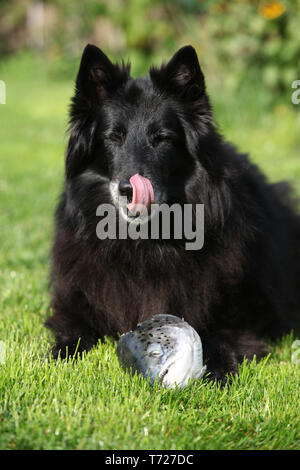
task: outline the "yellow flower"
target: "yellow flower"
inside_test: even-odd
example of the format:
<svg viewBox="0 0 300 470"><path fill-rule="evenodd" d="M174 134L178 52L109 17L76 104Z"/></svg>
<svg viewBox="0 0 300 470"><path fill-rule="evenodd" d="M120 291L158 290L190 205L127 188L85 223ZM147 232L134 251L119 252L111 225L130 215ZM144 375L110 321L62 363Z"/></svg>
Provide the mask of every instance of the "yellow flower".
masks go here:
<svg viewBox="0 0 300 470"><path fill-rule="evenodd" d="M259 9L260 14L266 18L272 20L277 18L282 15L285 11L286 9L284 5L280 2L276 1L274 2L269 2L260 6Z"/></svg>

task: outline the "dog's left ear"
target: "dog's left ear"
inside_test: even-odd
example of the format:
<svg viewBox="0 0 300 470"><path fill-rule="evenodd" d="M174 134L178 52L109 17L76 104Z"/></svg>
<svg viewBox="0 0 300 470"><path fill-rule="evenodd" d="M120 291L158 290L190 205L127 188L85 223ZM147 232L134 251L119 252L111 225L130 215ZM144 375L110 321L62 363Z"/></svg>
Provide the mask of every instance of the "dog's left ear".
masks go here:
<svg viewBox="0 0 300 470"><path fill-rule="evenodd" d="M154 68L150 69L150 76L154 84L160 89L171 93L187 101L195 101L205 92L205 83L204 76L201 70L195 49L191 46L185 46L178 50L177 52L167 64L162 66L160 69Z"/></svg>

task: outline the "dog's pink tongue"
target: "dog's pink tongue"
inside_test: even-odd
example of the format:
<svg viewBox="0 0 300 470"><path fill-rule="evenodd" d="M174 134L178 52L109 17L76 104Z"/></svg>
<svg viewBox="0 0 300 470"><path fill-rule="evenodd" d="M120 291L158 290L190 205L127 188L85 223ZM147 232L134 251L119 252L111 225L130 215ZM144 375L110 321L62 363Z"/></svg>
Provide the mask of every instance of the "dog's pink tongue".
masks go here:
<svg viewBox="0 0 300 470"><path fill-rule="evenodd" d="M134 211L138 210L139 206L142 205L148 208L153 204L154 200L154 193L152 185L149 179L145 178L138 174L136 174L130 178L130 182L132 186L133 190L132 196L132 200L127 206L128 210L135 212Z"/></svg>

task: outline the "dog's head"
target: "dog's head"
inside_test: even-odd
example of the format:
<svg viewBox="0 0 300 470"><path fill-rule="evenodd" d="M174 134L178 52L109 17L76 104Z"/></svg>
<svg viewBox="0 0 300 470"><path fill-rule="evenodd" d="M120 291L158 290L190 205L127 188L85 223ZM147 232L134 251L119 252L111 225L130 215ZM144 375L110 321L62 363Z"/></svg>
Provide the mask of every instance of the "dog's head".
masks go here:
<svg viewBox="0 0 300 470"><path fill-rule="evenodd" d="M72 101L70 125L70 137L66 160L66 176L67 182L79 180L93 186L94 200L98 187L99 195L98 205L102 202L112 202L120 208L120 195L126 196L130 203L136 188L131 177L138 175L140 184L146 183L153 189L153 201L149 196L148 201L159 204L193 202L193 187L205 182L212 163L209 147L215 139L215 132L208 98L205 91L205 83L195 50L191 45L183 47L165 64L158 68L152 67L145 78L131 79L129 65L114 65L101 50L89 44L84 50L76 82L76 91ZM76 190L83 198L81 186L77 183Z"/></svg>

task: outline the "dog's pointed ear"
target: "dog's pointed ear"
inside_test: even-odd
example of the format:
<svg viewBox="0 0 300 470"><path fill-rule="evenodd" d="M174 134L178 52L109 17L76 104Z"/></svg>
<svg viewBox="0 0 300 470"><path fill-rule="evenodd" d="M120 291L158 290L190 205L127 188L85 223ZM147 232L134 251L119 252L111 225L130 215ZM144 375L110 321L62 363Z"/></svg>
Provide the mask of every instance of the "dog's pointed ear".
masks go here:
<svg viewBox="0 0 300 470"><path fill-rule="evenodd" d="M160 89L168 92L189 101L195 101L205 92L205 83L204 76L200 67L197 55L195 49L191 46L185 46L180 49L177 52L167 64L158 69L153 67L150 71L150 76L154 84Z"/></svg>
<svg viewBox="0 0 300 470"><path fill-rule="evenodd" d="M113 64L103 52L97 47L93 45L87 45L84 49L77 77L76 82L76 91L83 97L88 100L90 104L94 103L95 101L99 103L112 92L122 85L129 78L129 65L124 65L120 66Z"/></svg>

